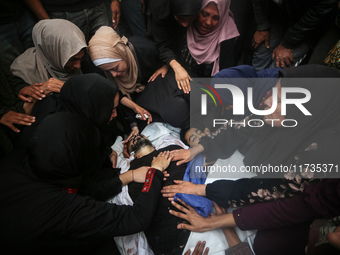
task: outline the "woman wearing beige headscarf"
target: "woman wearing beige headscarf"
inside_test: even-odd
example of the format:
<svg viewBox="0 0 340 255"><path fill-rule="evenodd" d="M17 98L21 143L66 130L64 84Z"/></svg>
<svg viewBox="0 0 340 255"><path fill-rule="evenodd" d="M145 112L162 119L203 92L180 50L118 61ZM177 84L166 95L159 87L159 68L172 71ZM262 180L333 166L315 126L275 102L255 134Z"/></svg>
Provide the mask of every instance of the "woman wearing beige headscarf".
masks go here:
<svg viewBox="0 0 340 255"><path fill-rule="evenodd" d="M121 103L132 110L140 116L139 118L145 121L149 124L152 120L152 115L146 110L131 100L131 94L142 92L145 86L141 84L142 79L141 77L137 56L133 45L129 43L126 37L120 37L111 27L103 26L96 31L96 32L89 42L88 52L95 66L98 66L105 74L108 79L118 84L118 87L122 94L127 96L121 99ZM136 120L132 120L135 119L130 117L127 119L132 119L130 124L132 131L126 140L128 140L130 137L139 133Z"/></svg>
<svg viewBox="0 0 340 255"><path fill-rule="evenodd" d="M187 125L189 118L189 100L188 96L183 94L182 90L178 89L174 73L171 69L166 76L162 74L162 77L151 79L150 77L157 69L163 65L159 58L158 50L155 44L147 38L141 37L130 37L128 42L126 38L118 35L115 30L110 27L102 26L96 32L89 42L88 52L95 66L99 67L106 74L107 78L116 82L121 92L131 98L131 94L137 104L151 112L155 121L168 123L173 126L182 128Z"/></svg>
<svg viewBox="0 0 340 255"><path fill-rule="evenodd" d="M53 113L56 109L58 100L58 94L65 81L71 77L80 74L81 61L86 52L86 44L84 35L79 28L69 21L57 19L45 20L40 21L34 26L32 34L34 45L36 47L28 48L25 52L15 59L11 66L13 89L20 99L24 102L22 107L25 113L34 116L32 123L18 123L29 127L22 128L20 137L17 138L25 137L24 133L49 114ZM21 146L18 139L15 146ZM55 94L50 92L56 92ZM12 130L19 132L18 130Z"/></svg>
<svg viewBox="0 0 340 255"><path fill-rule="evenodd" d="M13 61L11 67L11 71L13 75L21 78L26 84L21 89L18 97L25 101L31 101L27 96L40 100L47 94L51 92L59 92L64 82L74 75L81 74L80 63L85 54L85 50L87 46L84 35L78 27L69 21L60 19L40 20L33 28L32 36L35 47L30 48ZM33 84L35 86L26 86Z"/></svg>
<svg viewBox="0 0 340 255"><path fill-rule="evenodd" d="M122 39L111 27L103 26L97 30L95 34L89 42L89 46L88 51L91 58L95 65L100 67L105 73L108 79L116 81L122 94L129 94L135 92L138 75L138 69L136 61L129 47L127 38L123 36Z"/></svg>

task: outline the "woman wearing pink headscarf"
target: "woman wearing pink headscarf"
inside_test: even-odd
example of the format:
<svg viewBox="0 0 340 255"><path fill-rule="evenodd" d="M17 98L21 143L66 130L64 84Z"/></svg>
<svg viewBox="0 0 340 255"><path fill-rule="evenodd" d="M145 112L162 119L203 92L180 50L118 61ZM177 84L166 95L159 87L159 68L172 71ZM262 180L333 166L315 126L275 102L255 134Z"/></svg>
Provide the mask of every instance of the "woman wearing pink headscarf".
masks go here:
<svg viewBox="0 0 340 255"><path fill-rule="evenodd" d="M235 42L235 38L239 36L239 34L230 9L230 0L203 0L202 8L196 20L187 30L187 44L189 52L193 59L188 58L188 56L184 59L189 69L196 73L203 74L206 76L213 76L222 69L236 65L234 58ZM205 69L203 73L202 67Z"/></svg>
<svg viewBox="0 0 340 255"><path fill-rule="evenodd" d="M233 16L229 8L230 6L230 0L203 0L201 10L195 21L188 26L186 38L176 53L179 63L184 67L191 77L210 77L215 75L220 70L237 65L236 64L234 55L235 51L235 40L239 35ZM164 71L161 67L150 79L155 79L159 74L163 74L164 78Z"/></svg>

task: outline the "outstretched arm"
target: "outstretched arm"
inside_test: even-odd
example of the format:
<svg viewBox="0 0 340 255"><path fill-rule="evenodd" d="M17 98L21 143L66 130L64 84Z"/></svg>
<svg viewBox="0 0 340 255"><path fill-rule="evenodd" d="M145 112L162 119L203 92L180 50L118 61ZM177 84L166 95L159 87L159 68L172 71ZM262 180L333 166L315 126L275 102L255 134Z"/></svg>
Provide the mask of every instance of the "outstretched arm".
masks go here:
<svg viewBox="0 0 340 255"><path fill-rule="evenodd" d="M204 147L202 145L198 144L198 145L191 148L190 149L186 149L174 150L170 152L173 157L173 161L178 161L177 164L178 165L182 165L180 164L186 163L193 159L195 156L204 151Z"/></svg>

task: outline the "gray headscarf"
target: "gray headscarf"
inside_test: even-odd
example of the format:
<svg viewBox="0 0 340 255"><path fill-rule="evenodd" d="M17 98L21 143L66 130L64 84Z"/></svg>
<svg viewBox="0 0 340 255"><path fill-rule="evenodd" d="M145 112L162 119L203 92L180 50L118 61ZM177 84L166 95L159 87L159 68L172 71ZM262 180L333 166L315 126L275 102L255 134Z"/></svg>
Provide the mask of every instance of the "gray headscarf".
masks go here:
<svg viewBox="0 0 340 255"><path fill-rule="evenodd" d="M78 27L69 21L61 19L48 19L39 21L33 28L32 36L35 47L27 49L25 52L15 59L11 66L11 70L14 75L18 76L28 83L31 84L44 82L52 77L64 81L68 80L71 76L76 75L81 73L81 69L71 74L66 72L64 68L65 65L71 57L75 55L83 49L87 47L84 35Z"/></svg>

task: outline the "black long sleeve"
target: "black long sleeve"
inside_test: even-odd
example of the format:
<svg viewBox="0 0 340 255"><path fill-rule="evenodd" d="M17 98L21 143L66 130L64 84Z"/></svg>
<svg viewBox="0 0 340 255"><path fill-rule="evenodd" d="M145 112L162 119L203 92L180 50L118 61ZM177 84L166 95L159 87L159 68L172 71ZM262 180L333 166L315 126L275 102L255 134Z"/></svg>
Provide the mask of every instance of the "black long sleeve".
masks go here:
<svg viewBox="0 0 340 255"><path fill-rule="evenodd" d="M11 75L8 79L9 84L13 87L13 92L16 94L14 95L18 95L21 89L27 86L32 85L27 83L24 80L17 76L13 75Z"/></svg>
<svg viewBox="0 0 340 255"><path fill-rule="evenodd" d="M257 25L257 30L260 31L268 30L270 27L270 23L267 11L268 7L267 8L266 4L271 1L264 0L266 1L264 3L263 0L252 0L253 9L254 13L255 22Z"/></svg>
<svg viewBox="0 0 340 255"><path fill-rule="evenodd" d="M152 35L159 53L159 57L164 64L169 64L171 60L176 59L176 55L174 51L174 47L176 47L177 39L183 35L186 30L178 24L171 12L167 15L163 15L161 19L159 13L162 8L163 1L154 0L150 2L150 7L152 15Z"/></svg>
<svg viewBox="0 0 340 255"><path fill-rule="evenodd" d="M219 158L224 159L229 158L238 148L246 143L249 137L246 128L242 128L242 130L237 130L232 127L226 126L219 129L215 132L208 136L202 137L200 143L204 148L204 152L206 156L208 162L214 161Z"/></svg>
<svg viewBox="0 0 340 255"><path fill-rule="evenodd" d="M160 195L160 191L163 174L158 170L153 170L153 173L148 176L150 184L148 192L142 192L134 204L134 206L120 206L113 204L109 204L105 202L99 202L91 199L78 196L68 196L65 204L70 203L70 208L72 208L72 214L70 214L70 210L66 206L60 213L60 224L50 231L56 231L63 235L67 235L76 238L83 238L99 236L105 237L116 236L121 236L128 235L142 231L148 227L152 219L157 204L153 201L157 201Z"/></svg>
<svg viewBox="0 0 340 255"><path fill-rule="evenodd" d="M304 11L302 17L295 22L293 26L290 27L284 36L283 40L281 41L281 45L285 47L290 49L295 47L305 40L309 36L310 36L312 32L321 27L322 24L327 17L329 15L336 10L336 5L337 7L338 1L336 0L323 0L319 1L315 1Z"/></svg>
<svg viewBox="0 0 340 255"><path fill-rule="evenodd" d="M219 70L223 70L223 69L235 66L238 63L235 63L235 38L231 38L233 39L226 40L222 42L221 41L220 49L219 68Z"/></svg>

